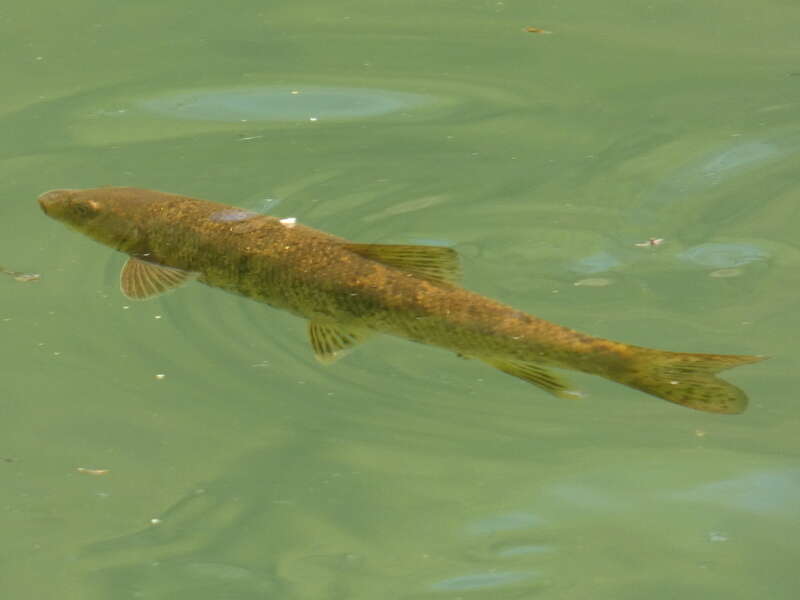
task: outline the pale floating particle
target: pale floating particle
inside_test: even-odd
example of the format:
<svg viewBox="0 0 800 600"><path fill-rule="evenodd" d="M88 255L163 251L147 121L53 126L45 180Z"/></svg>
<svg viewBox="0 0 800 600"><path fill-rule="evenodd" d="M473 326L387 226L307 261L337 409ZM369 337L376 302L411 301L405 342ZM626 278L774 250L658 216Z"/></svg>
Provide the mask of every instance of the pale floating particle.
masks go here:
<svg viewBox="0 0 800 600"><path fill-rule="evenodd" d="M695 436L699 438L702 438L706 436L707 434L708 433L704 430L700 429L696 429L694 433Z"/></svg>
<svg viewBox="0 0 800 600"><path fill-rule="evenodd" d="M159 380L163 380L166 376L165 374L161 373L155 375L155 379Z"/></svg>
<svg viewBox="0 0 800 600"><path fill-rule="evenodd" d="M316 117L311 117L310 116L309 121L314 122L318 121L318 118Z"/></svg>
<svg viewBox="0 0 800 600"><path fill-rule="evenodd" d="M613 280L608 278L586 278L573 283L574 286L593 287L604 287L609 285L613 283Z"/></svg>
<svg viewBox="0 0 800 600"><path fill-rule="evenodd" d="M707 275L713 278L728 278L740 276L743 272L743 270L739 268L725 268L712 271Z"/></svg>
<svg viewBox="0 0 800 600"><path fill-rule="evenodd" d="M664 238L650 238L644 242L635 243L634 245L638 247L655 247L660 245L664 242Z"/></svg>
<svg viewBox="0 0 800 600"><path fill-rule="evenodd" d="M108 474L111 471L108 469L94 469L81 467L77 467L75 471L86 474L96 476L100 476Z"/></svg>
<svg viewBox="0 0 800 600"><path fill-rule="evenodd" d="M129 310L130 308L130 306L129 305L126 305L122 306L122 309L125 310Z"/></svg>
<svg viewBox="0 0 800 600"><path fill-rule="evenodd" d="M280 223L284 226L291 229L295 227L297 220L295 217L290 217L288 218L280 219Z"/></svg>
<svg viewBox="0 0 800 600"><path fill-rule="evenodd" d="M4 267L0 266L0 273L8 275L18 282L27 282L38 281L41 276L35 273L25 273L7 269Z"/></svg>
<svg viewBox="0 0 800 600"><path fill-rule="evenodd" d="M728 535L723 532L717 531L710 531L708 537L709 541L714 542L724 542L729 540Z"/></svg>
<svg viewBox="0 0 800 600"><path fill-rule="evenodd" d="M158 525L162 523L162 520L158 518L151 518L150 521L150 523L154 525Z"/></svg>
<svg viewBox="0 0 800 600"><path fill-rule="evenodd" d="M540 34L550 34L553 32L546 30L537 27L529 26L528 26L523 29L524 32Z"/></svg>
<svg viewBox="0 0 800 600"><path fill-rule="evenodd" d="M291 90L290 94L291 93L293 95L299 95L301 92L298 90Z"/></svg>
<svg viewBox="0 0 800 600"><path fill-rule="evenodd" d="M157 320L162 319L162 315L155 315L154 318L155 319Z"/></svg>
<svg viewBox="0 0 800 600"><path fill-rule="evenodd" d="M680 382L676 380L673 380L668 382L672 385L678 385Z"/></svg>

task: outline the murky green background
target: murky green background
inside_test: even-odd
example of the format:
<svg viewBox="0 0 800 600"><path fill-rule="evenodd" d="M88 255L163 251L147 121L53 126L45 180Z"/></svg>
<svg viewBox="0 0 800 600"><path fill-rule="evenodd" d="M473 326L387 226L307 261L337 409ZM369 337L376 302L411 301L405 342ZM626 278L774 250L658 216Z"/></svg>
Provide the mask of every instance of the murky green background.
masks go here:
<svg viewBox="0 0 800 600"><path fill-rule="evenodd" d="M796 598L800 541L797 369L800 174L800 4L784 0L552 2L488 1L121 2L33 0L0 8L0 265L42 277L27 283L0 274L0 585L3 597L81 599L671 599ZM442 351L385 337L327 369L314 362L301 320L197 284L154 301L133 304L118 293L117 277L124 258L42 216L34 198L49 188L111 185L162 189L271 212L361 242L448 244L463 254L467 286L551 320L606 337L673 350L770 354L773 360L729 373L751 395L750 411L734 418L697 413L596 378L572 376L589 397L577 402L558 401L515 379ZM635 246L650 237L666 240L655 249ZM545 28L553 34L525 33L525 26ZM76 469L109 469L103 476Z"/></svg>

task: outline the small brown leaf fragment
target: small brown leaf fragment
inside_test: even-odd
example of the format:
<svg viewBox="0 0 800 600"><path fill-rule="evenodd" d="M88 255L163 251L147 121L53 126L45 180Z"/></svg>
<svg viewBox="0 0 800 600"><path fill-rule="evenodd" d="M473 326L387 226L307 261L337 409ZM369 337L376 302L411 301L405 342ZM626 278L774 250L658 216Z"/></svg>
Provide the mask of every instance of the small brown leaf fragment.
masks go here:
<svg viewBox="0 0 800 600"><path fill-rule="evenodd" d="M96 476L107 475L110 471L109 469L94 469L81 467L77 467L76 470L81 473Z"/></svg>
<svg viewBox="0 0 800 600"><path fill-rule="evenodd" d="M552 32L550 31L535 27L531 26L528 26L523 29L524 32L542 34L551 34Z"/></svg>
<svg viewBox="0 0 800 600"><path fill-rule="evenodd" d="M660 245L664 242L664 238L650 238L646 241L633 244L638 247L655 247Z"/></svg>

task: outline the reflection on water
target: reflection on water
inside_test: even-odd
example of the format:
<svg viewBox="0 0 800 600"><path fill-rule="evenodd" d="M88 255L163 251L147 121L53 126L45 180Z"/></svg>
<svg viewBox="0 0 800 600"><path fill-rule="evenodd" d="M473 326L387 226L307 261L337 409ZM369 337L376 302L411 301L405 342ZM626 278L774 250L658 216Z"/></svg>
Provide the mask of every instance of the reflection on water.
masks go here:
<svg viewBox="0 0 800 600"><path fill-rule="evenodd" d="M738 267L752 263L769 259L771 255L766 249L750 243L707 243L691 247L678 254L678 258L707 268L718 269Z"/></svg>
<svg viewBox="0 0 800 600"><path fill-rule="evenodd" d="M8 597L74 600L530 600L785 600L797 597L797 409L793 384L800 260L797 241L798 149L796 50L797 25L772 2L756 12L742 0L721 11L710 3L541 3L538 20L560 33L543 39L523 32L525 3L266 3L249 0L216 10L175 3L78 3L35 12L25 3L6 3L3 22L16 24L0 61L16 77L2 98L0 153L3 171L4 261L45 274L37 284L21 285L2 275L3 428L1 505L6 513L0 579ZM776 359L735 376L754 393L751 411L731 421L714 420L604 382L586 381L587 400L557 403L524 383L434 350L380 337L326 370L314 362L301 320L194 283L151 303L128 303L117 290L122 257L47 222L34 204L35 194L54 187L94 187L109 184L159 188L287 217L358 242L442 244L464 256L467 286L524 309L595 334L682 350L769 353ZM91 478L74 472L79 464L110 468L109 476ZM216 215L232 227L246 227L249 211ZM635 246L652 237L666 240L656 248Z"/></svg>
<svg viewBox="0 0 800 600"><path fill-rule="evenodd" d="M778 578L794 569L792 554L774 555L768 565L751 560L760 545L774 538L792 544L784 535L785 518L793 515L800 498L800 470L752 458L746 466L734 467L741 457L736 453L696 450L678 456L651 450L636 459L607 449L577 455L579 468L539 465L534 481L523 481L527 463L500 466L507 487L502 499L447 477L439 483L421 475L401 474L395 456L374 445L368 451L381 454L380 471L313 454L296 455L294 445L251 456L219 481L199 487L159 516L160 524L147 526L137 533L93 545L84 557L95 569L98 598L117 589L117 598L213 598L224 589L233 599L273 594L282 598L457 598L466 591L474 598L637 598L639 584L657 587L660 598L699 586L715 597L756 591L764 577ZM481 514L452 495L461 492L485 507ZM271 473L269 482L255 488L246 482L256 473ZM612 463L624 455L627 469L621 471ZM128 595L119 595L119 581L127 581ZM739 565L736 579L728 577L731 565ZM358 506L372 506L377 512L361 513ZM707 482L714 469L720 477ZM335 454L349 454L341 447Z"/></svg>
<svg viewBox="0 0 800 600"><path fill-rule="evenodd" d="M137 101L133 106L167 116L185 119L224 121L272 121L321 119L347 119L376 116L414 107L432 101L423 95L378 89L330 88L314 86L298 86L297 88L285 87L263 87L231 88L175 91ZM126 116L131 109L119 109L110 115Z"/></svg>

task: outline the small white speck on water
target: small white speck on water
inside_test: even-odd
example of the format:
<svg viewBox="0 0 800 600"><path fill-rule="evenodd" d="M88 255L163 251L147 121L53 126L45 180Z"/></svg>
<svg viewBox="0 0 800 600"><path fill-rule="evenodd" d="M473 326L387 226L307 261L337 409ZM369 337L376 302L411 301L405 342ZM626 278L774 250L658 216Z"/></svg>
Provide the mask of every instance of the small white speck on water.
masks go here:
<svg viewBox="0 0 800 600"><path fill-rule="evenodd" d="M154 318L155 319L157 320L162 319L162 316L160 315L155 315Z"/></svg>
<svg viewBox="0 0 800 600"><path fill-rule="evenodd" d="M678 385L680 382L676 380L673 380L669 382L671 385Z"/></svg>
<svg viewBox="0 0 800 600"><path fill-rule="evenodd" d="M153 518L149 520L152 525L158 525L162 523L162 520L158 518Z"/></svg>
<svg viewBox="0 0 800 600"><path fill-rule="evenodd" d="M162 373L160 373L155 375L155 379L157 380L161 380L165 379L166 375Z"/></svg>
<svg viewBox="0 0 800 600"><path fill-rule="evenodd" d="M294 217L290 217L288 218L280 219L279 222L284 226L288 228L294 228L298 220Z"/></svg>
<svg viewBox="0 0 800 600"><path fill-rule="evenodd" d="M121 307L123 308L121 309L125 310L129 310L131 306L125 305Z"/></svg>
<svg viewBox="0 0 800 600"><path fill-rule="evenodd" d="M299 95L301 92L298 90L291 90L290 94L291 93L293 95Z"/></svg>
<svg viewBox="0 0 800 600"><path fill-rule="evenodd" d="M613 283L613 279L603 278L587 278L574 282L573 285L579 287L604 287L609 285Z"/></svg>
<svg viewBox="0 0 800 600"><path fill-rule="evenodd" d="M728 278L740 276L744 272L739 268L725 268L712 271L707 275L713 278Z"/></svg>
<svg viewBox="0 0 800 600"><path fill-rule="evenodd" d="M709 541L714 542L724 542L729 540L729 537L725 533L717 531L710 531L708 537Z"/></svg>

